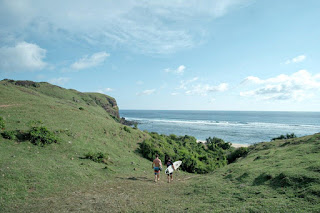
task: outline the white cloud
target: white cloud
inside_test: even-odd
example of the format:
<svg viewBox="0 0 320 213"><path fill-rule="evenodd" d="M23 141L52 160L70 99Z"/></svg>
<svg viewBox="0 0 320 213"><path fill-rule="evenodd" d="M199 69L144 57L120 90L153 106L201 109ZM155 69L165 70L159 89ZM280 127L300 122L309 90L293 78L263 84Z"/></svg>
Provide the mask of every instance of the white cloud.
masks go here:
<svg viewBox="0 0 320 213"><path fill-rule="evenodd" d="M100 89L96 91L99 93L104 94L114 91L114 89L110 88L103 88L105 89Z"/></svg>
<svg viewBox="0 0 320 213"><path fill-rule="evenodd" d="M94 67L102 64L106 59L106 58L110 56L111 55L105 52L99 52L94 54L90 56L85 56L74 63L71 66L72 69L79 70Z"/></svg>
<svg viewBox="0 0 320 213"><path fill-rule="evenodd" d="M187 80L181 80L180 83L180 87L179 85L178 89L187 89L188 86L192 83L198 80L199 78L198 77L194 77L194 78Z"/></svg>
<svg viewBox="0 0 320 213"><path fill-rule="evenodd" d="M312 97L316 92L320 90L320 74L313 75L305 70L301 70L291 75L286 75L282 74L275 77L263 80L257 77L249 77L244 80L248 82L258 86L258 88L252 90L240 92L240 96L253 97L268 100L295 100L300 101Z"/></svg>
<svg viewBox="0 0 320 213"><path fill-rule="evenodd" d="M58 38L67 42L76 40L80 42L85 42L90 45L101 46L101 45L124 46L140 52L165 54L175 52L178 50L192 47L200 43L204 38L208 21L224 15L236 8L240 8L252 0L205 0L201 1L193 0L184 1L178 0L155 1L141 0L95 1L94 3L83 0L74 0L67 1L58 0L54 1L24 0L7 1L0 1L0 22L1 30L6 34L16 34L16 37L21 35L26 36L34 34L48 38ZM196 21L203 21L203 24L192 25Z"/></svg>
<svg viewBox="0 0 320 213"><path fill-rule="evenodd" d="M60 85L61 86L67 83L68 81L69 83L70 78L64 77L60 77L58 78L54 78L49 80L49 83L56 85Z"/></svg>
<svg viewBox="0 0 320 213"><path fill-rule="evenodd" d="M307 58L306 57L305 55L300 55L291 59L286 60L284 63L287 64L294 63L298 63L303 61Z"/></svg>
<svg viewBox="0 0 320 213"><path fill-rule="evenodd" d="M0 47L0 72L32 71L44 69L48 64L42 60L46 57L46 50L41 48L35 44L25 42L21 42L12 47Z"/></svg>
<svg viewBox="0 0 320 213"><path fill-rule="evenodd" d="M174 96L178 95L180 94L176 92L172 92L171 95Z"/></svg>
<svg viewBox="0 0 320 213"><path fill-rule="evenodd" d="M183 74L186 68L184 65L180 65L177 69L173 69L167 68L163 71L170 73L169 72L177 74Z"/></svg>
<svg viewBox="0 0 320 213"><path fill-rule="evenodd" d="M207 93L216 92L222 92L228 90L228 84L226 83L221 83L221 84L214 86L206 84L205 85L203 84L193 85L192 88L186 91L186 94L191 95L197 95L206 96L209 94Z"/></svg>
<svg viewBox="0 0 320 213"><path fill-rule="evenodd" d="M151 89L149 90L145 90L136 94L137 95L141 96L144 95L149 95L153 94L156 90L155 89Z"/></svg>
<svg viewBox="0 0 320 213"><path fill-rule="evenodd" d="M212 85L200 83L195 84L195 82L199 80L198 76L188 80L184 80L180 81L180 86L176 89L183 90L184 90L186 95L197 95L206 96L209 94L207 93L218 92L222 92L228 90L228 86L229 87L227 83L222 83L218 85Z"/></svg>

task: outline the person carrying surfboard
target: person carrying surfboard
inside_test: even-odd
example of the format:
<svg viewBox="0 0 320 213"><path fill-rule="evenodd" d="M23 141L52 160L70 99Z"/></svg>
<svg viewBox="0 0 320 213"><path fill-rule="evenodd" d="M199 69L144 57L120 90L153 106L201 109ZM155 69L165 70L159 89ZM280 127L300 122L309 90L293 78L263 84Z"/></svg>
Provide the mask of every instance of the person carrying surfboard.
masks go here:
<svg viewBox="0 0 320 213"><path fill-rule="evenodd" d="M172 166L173 170L175 170L174 165L170 157L169 156L166 164L167 168L171 166ZM167 174L168 182L169 184L171 179L172 182L173 180L173 172Z"/></svg>
<svg viewBox="0 0 320 213"><path fill-rule="evenodd" d="M154 181L156 182L160 180L160 171L162 168L162 163L160 159L159 160L159 156L160 155L156 154L156 158L153 160L152 167L154 169L155 179Z"/></svg>

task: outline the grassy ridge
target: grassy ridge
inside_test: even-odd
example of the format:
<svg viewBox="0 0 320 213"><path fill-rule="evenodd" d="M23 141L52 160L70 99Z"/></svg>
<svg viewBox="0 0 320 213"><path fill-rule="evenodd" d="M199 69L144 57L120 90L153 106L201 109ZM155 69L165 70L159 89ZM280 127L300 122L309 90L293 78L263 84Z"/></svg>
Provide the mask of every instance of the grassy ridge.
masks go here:
<svg viewBox="0 0 320 213"><path fill-rule="evenodd" d="M140 142L150 137L139 130L124 126L115 121L113 113L106 110L117 108L111 98L100 94L82 93L72 90L67 90L45 83L36 86L30 85L21 86L5 81L0 81L0 116L4 118L6 130L28 130L30 121L41 120L45 126L59 137L61 142L43 147L34 145L27 141L16 141L0 138L0 212L153 212L171 211L176 212L320 212L320 134L304 137L257 144L250 147L248 155L233 163L205 175L198 175L181 172L174 172L174 181L170 184L166 184L166 178L162 173L160 183L152 183L153 175L150 161L143 158L136 152ZM89 153L99 153L105 153L108 158L106 163L98 163L84 158Z"/></svg>
<svg viewBox="0 0 320 213"><path fill-rule="evenodd" d="M216 209L224 210L228 212L294 212L319 212L320 208L320 162L319 158L320 148L320 133L316 135L287 140L279 140L274 142L260 143L250 147L251 150L245 158L240 159L236 162L218 170L211 175L202 176L193 182L189 191L190 199L202 199L202 204L204 209L209 208L209 204L214 205Z"/></svg>
<svg viewBox="0 0 320 213"><path fill-rule="evenodd" d="M52 131L61 132L56 135L61 139L61 143L43 147L34 146L29 142L17 142L0 138L0 189L0 201L2 205L8 206L32 196L36 197L61 191L72 186L77 187L85 183L94 182L99 179L104 180L107 174L115 173L132 172L134 165L128 165L128 161L144 165L148 162L132 152L138 147L137 143L147 137L144 133L138 130L131 129L131 134L123 130L123 125L115 122L111 115L102 107L96 104L88 104L84 101L74 102L73 96L77 101L79 92L63 89L47 84L43 84L39 87L19 86L2 81L0 85L0 114L4 119L6 126L6 130L27 130L29 121L41 120L46 127ZM106 166L82 159L87 152L101 152L108 153L110 160L110 164ZM61 91L60 93L53 95L49 91ZM81 106L85 110L78 110Z"/></svg>

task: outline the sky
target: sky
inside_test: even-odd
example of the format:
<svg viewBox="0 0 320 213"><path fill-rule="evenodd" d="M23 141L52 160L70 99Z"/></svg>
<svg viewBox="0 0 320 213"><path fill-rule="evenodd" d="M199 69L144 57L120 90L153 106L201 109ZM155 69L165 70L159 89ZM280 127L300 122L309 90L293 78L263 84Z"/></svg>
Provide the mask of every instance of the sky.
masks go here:
<svg viewBox="0 0 320 213"><path fill-rule="evenodd" d="M41 82L45 81L66 88L75 89L82 92L100 92L116 98L120 109L181 110L234 110L257 111L320 111L320 1L316 0L272 0L268 1L256 0L126 0L96 0L88 1L80 0L56 1L36 0L0 0L0 79L29 80Z"/></svg>

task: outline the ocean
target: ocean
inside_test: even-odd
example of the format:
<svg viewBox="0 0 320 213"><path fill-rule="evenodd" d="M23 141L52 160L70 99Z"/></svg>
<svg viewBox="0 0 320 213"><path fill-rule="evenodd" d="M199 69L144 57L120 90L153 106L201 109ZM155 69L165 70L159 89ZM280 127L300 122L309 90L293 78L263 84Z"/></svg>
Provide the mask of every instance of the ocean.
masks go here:
<svg viewBox="0 0 320 213"><path fill-rule="evenodd" d="M173 134L181 136L188 135L193 136L199 140L204 140L209 137L217 137L232 143L247 144L251 144L259 142L268 141L282 134L293 133L299 136L309 135L320 132L320 112L270 112L248 111L197 111L163 110L120 110L120 116L130 120L137 121L139 129L166 135Z"/></svg>

